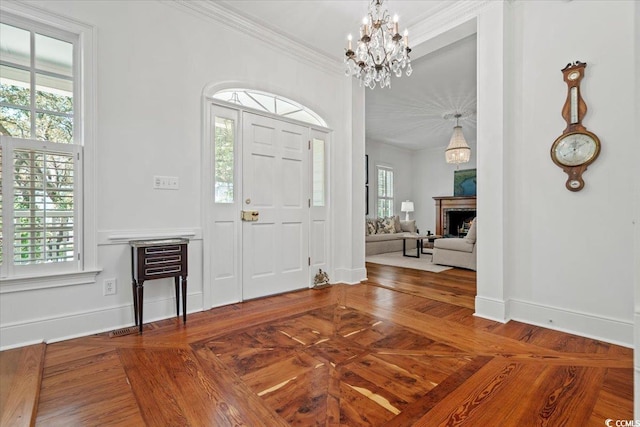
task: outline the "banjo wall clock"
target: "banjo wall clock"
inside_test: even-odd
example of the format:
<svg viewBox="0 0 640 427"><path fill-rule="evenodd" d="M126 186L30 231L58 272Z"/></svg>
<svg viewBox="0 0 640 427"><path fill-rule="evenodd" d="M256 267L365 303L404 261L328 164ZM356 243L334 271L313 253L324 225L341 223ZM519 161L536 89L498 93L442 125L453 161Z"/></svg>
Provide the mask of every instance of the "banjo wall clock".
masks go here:
<svg viewBox="0 0 640 427"><path fill-rule="evenodd" d="M580 93L580 84L584 76L585 69L587 64L577 61L573 64L569 63L562 71L568 87L567 97L562 111L562 115L567 125L562 134L553 143L550 154L554 163L564 170L568 177L565 185L568 190L575 192L580 191L584 186L582 175L589 165L595 161L600 152L600 139L582 124L582 120L587 111L587 107Z"/></svg>

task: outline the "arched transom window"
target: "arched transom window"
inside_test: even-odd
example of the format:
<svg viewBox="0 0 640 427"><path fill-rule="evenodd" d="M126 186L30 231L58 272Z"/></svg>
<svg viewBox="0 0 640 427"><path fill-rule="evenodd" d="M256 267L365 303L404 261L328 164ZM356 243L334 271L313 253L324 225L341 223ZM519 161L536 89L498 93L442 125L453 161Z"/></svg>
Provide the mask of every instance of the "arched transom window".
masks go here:
<svg viewBox="0 0 640 427"><path fill-rule="evenodd" d="M254 90L235 88L222 90L216 93L213 97L220 100L237 104L245 107L267 112L281 116L324 127L326 127L326 123L318 114L294 101L280 96L264 92Z"/></svg>

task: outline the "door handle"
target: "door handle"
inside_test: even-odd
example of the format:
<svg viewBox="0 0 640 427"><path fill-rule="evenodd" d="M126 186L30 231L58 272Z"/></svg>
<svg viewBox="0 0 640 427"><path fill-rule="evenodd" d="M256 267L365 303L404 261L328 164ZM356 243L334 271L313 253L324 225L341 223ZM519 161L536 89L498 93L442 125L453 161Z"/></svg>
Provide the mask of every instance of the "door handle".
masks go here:
<svg viewBox="0 0 640 427"><path fill-rule="evenodd" d="M243 211L245 210L241 211L241 217L242 221L247 221L249 222L258 221L259 217L259 213L260 212L251 210L252 211Z"/></svg>

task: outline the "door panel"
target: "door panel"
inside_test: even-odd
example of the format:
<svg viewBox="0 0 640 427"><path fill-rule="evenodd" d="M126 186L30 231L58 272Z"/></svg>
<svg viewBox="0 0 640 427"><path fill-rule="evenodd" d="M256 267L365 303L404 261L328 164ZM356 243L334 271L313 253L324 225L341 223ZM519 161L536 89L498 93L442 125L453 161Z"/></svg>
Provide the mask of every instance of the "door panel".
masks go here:
<svg viewBox="0 0 640 427"><path fill-rule="evenodd" d="M311 245L310 252L311 256L310 277L310 283L313 283L313 279L320 269L327 273L329 265L328 261L329 247L329 237L330 231L328 217L328 189L329 187L328 182L327 163L329 147L329 134L316 130L312 130L310 134L312 147L312 160L311 158L313 180L312 185L312 201L310 211L310 219L311 223L310 230L310 239Z"/></svg>
<svg viewBox="0 0 640 427"><path fill-rule="evenodd" d="M240 180L239 163L242 154L238 138L239 133L239 111L215 105L210 110L210 126L207 139L207 160L204 167L209 177L204 188L211 217L207 217L207 224L204 228L207 234L207 241L211 242L205 252L204 275L210 279L210 284L203 287L205 307L236 302L241 299L241 247L239 239L241 231L241 225L238 212L241 208L239 180Z"/></svg>
<svg viewBox="0 0 640 427"><path fill-rule="evenodd" d="M258 221L243 222L243 300L290 291L308 286L309 268L307 260L309 252L309 213L308 200L310 195L309 178L308 129L294 124L245 112L243 116L243 210L257 210L259 214Z"/></svg>

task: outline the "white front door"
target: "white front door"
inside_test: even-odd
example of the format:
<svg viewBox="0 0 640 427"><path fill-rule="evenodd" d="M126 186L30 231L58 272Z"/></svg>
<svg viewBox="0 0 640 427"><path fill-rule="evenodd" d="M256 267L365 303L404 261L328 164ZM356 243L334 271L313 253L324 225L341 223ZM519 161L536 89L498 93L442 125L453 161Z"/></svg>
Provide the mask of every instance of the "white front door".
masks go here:
<svg viewBox="0 0 640 427"><path fill-rule="evenodd" d="M244 112L242 139L243 152L242 193L241 210L258 212L258 221L242 221L242 300L285 292L309 286L309 207L310 203L309 166L309 130L305 127L250 113Z"/></svg>

